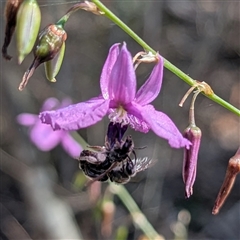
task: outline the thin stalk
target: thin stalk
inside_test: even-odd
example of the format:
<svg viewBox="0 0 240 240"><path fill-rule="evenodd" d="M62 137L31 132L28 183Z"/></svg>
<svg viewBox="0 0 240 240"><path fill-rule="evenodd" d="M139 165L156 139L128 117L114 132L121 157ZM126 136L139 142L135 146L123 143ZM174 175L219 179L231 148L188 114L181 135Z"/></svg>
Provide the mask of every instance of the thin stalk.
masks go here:
<svg viewBox="0 0 240 240"><path fill-rule="evenodd" d="M193 96L190 107L189 112L189 123L191 126L192 127L196 127L195 120L194 107L195 101L197 97L200 92L201 91L197 91Z"/></svg>
<svg viewBox="0 0 240 240"><path fill-rule="evenodd" d="M59 21L55 24L60 26L63 27L64 27L65 24L68 20L71 15L75 12L83 8L84 6L85 8L85 3L78 3L76 4L68 10L68 11L61 19L57 20Z"/></svg>
<svg viewBox="0 0 240 240"><path fill-rule="evenodd" d="M141 211L124 186L115 184L116 183L109 183L110 185L110 191L118 196L129 211L136 226L142 230L149 239L154 240L164 240L164 237L158 234L156 231L149 222L145 216Z"/></svg>
<svg viewBox="0 0 240 240"><path fill-rule="evenodd" d="M103 4L98 0L92 0L93 4L94 2L99 9L99 10L105 13L104 15L117 25L130 36L140 45L147 51L151 51L154 55L157 52L153 49L142 39L132 30L114 14ZM195 80L190 77L170 62L166 59L164 57L164 67L171 71L173 73L188 84L188 85L193 86L195 82ZM221 98L215 94L211 95L207 95L203 93L201 93L210 99L211 100L217 103L235 114L239 116L240 116L240 110Z"/></svg>

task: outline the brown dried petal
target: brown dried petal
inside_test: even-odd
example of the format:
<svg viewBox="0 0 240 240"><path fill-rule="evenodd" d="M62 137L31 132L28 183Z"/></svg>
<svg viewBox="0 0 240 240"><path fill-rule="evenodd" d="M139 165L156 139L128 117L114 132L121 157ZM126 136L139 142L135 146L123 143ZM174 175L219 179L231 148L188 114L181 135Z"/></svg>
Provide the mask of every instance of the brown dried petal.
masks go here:
<svg viewBox="0 0 240 240"><path fill-rule="evenodd" d="M237 175L240 171L240 148L239 148L236 154L231 158L230 158L224 181L219 192L212 211L212 214L217 215L220 209L223 205L229 194L230 193L235 181Z"/></svg>
<svg viewBox="0 0 240 240"><path fill-rule="evenodd" d="M4 43L2 47L2 53L3 57L7 60L9 60L12 58L7 52L7 48L9 45L16 26L16 23L17 13L20 6L23 1L24 0L9 0L6 2L5 9L5 16L6 20L5 33Z"/></svg>

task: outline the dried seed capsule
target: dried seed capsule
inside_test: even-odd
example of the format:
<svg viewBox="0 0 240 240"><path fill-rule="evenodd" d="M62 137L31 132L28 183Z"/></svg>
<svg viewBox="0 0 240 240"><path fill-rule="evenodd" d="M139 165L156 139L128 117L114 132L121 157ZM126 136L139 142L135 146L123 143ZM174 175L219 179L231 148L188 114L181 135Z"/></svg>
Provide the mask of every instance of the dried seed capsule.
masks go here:
<svg viewBox="0 0 240 240"><path fill-rule="evenodd" d="M67 35L64 29L62 24L56 25L58 24L51 24L42 31L39 35L38 42L34 50L34 55L35 57L33 62L30 67L25 73L19 86L19 90L22 91L26 85L30 77L31 77L35 70L41 63L52 60L58 53L60 50L63 44L66 40L67 39Z"/></svg>
<svg viewBox="0 0 240 240"><path fill-rule="evenodd" d="M44 63L45 69L45 73L48 80L52 82L56 82L56 80L55 78L59 71L61 67L65 51L65 43L64 41L60 50L53 59L48 61Z"/></svg>
<svg viewBox="0 0 240 240"><path fill-rule="evenodd" d="M3 57L7 60L9 60L12 58L7 52L7 48L9 45L11 41L12 36L14 32L16 24L17 14L19 8L23 0L9 0L6 2L5 9L5 15L6 21L5 34L4 43L2 47L2 53Z"/></svg>
<svg viewBox="0 0 240 240"><path fill-rule="evenodd" d="M230 158L227 169L224 181L219 192L212 211L212 214L216 215L219 211L222 206L230 193L235 181L236 177L240 172L240 146L236 153L232 158Z"/></svg>
<svg viewBox="0 0 240 240"><path fill-rule="evenodd" d="M41 14L40 9L36 0L25 0L21 5L18 12L17 17L17 24L16 29L17 39L18 61L20 65L24 59L31 51L32 50L36 40L39 31L41 20Z"/></svg>
<svg viewBox="0 0 240 240"><path fill-rule="evenodd" d="M67 40L67 35L62 25L51 24L42 31L39 35L39 37L37 45L35 48L34 52L35 58L37 58L40 64L44 62L48 61L54 58L61 48L63 43Z"/></svg>

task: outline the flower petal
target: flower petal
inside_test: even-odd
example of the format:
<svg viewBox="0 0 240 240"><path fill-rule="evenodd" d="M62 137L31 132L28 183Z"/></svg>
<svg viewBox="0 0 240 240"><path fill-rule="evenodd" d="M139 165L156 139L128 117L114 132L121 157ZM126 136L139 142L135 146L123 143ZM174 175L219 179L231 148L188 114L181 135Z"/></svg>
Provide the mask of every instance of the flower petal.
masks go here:
<svg viewBox="0 0 240 240"><path fill-rule="evenodd" d="M124 43L116 61L111 72L109 82L109 95L110 99L114 100L114 101L124 105L130 102L135 98L136 90L136 77L130 52L127 50L126 43Z"/></svg>
<svg viewBox="0 0 240 240"><path fill-rule="evenodd" d="M146 106L142 108L142 114L143 118L148 124L153 131L159 136L165 139L167 139L171 147L175 148L179 148L184 147L189 148L191 144L192 143L185 138L184 138L170 118L165 114L161 112L155 110L153 106L151 105L146 105Z"/></svg>
<svg viewBox="0 0 240 240"><path fill-rule="evenodd" d="M58 99L51 97L53 98L48 98L43 104L41 109L42 111L46 110L50 110L55 108L59 106L60 105L60 101L59 103Z"/></svg>
<svg viewBox="0 0 240 240"><path fill-rule="evenodd" d="M102 119L106 114L109 108L109 101L102 98L101 96L97 98L93 98L88 101L68 106L68 107L64 108L54 111L47 111L41 112L39 116L42 122L47 124L51 124L51 125L54 130L62 129L67 130L75 130L93 125Z"/></svg>
<svg viewBox="0 0 240 240"><path fill-rule="evenodd" d="M69 133L65 132L64 136L62 138L62 145L65 150L68 154L74 158L78 157L80 154L80 152L84 149L81 146Z"/></svg>
<svg viewBox="0 0 240 240"><path fill-rule="evenodd" d="M129 123L130 127L132 128L136 131L143 132L143 133L147 133L150 129L150 128L147 123L140 118L137 118L136 116L129 114L128 113Z"/></svg>
<svg viewBox="0 0 240 240"><path fill-rule="evenodd" d="M31 126L35 124L37 120L38 121L39 120L37 115L33 114L23 113L24 114L19 114L17 117L17 122L22 125L27 126Z"/></svg>
<svg viewBox="0 0 240 240"><path fill-rule="evenodd" d="M31 140L37 147L39 149L42 151L48 151L52 149L59 144L59 143L61 139L61 135L64 133L61 131L53 131L53 129L49 126L44 124L39 121L38 122L31 130L30 133L30 138Z"/></svg>
<svg viewBox="0 0 240 240"><path fill-rule="evenodd" d="M113 67L119 54L119 47L120 43L116 43L118 44L114 44L110 49L106 60L104 64L100 78L100 84L102 95L104 99L109 99L109 94L108 90L110 75Z"/></svg>
<svg viewBox="0 0 240 240"><path fill-rule="evenodd" d="M126 109L128 113L128 118L130 127L137 131L138 131L142 132L147 133L150 129L149 125L147 124L143 118L141 112L142 114L142 106L134 102L130 103L131 104L126 105Z"/></svg>
<svg viewBox="0 0 240 240"><path fill-rule="evenodd" d="M142 106L150 103L157 97L160 91L162 85L163 71L163 58L159 55L158 54L159 59L158 63L155 66L150 76L138 91L136 95L136 101L137 103L142 105Z"/></svg>

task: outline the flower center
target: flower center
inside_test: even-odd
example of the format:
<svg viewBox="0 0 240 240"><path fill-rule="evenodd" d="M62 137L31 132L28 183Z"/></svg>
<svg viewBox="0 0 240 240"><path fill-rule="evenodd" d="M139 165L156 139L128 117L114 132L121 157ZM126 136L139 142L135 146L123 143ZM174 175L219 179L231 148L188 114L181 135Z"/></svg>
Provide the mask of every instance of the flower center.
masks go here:
<svg viewBox="0 0 240 240"><path fill-rule="evenodd" d="M109 118L111 122L117 123L121 123L122 127L124 125L128 125L129 123L129 119L127 113L127 112L121 105L117 108L109 110L111 111L109 115Z"/></svg>

